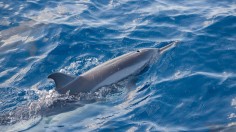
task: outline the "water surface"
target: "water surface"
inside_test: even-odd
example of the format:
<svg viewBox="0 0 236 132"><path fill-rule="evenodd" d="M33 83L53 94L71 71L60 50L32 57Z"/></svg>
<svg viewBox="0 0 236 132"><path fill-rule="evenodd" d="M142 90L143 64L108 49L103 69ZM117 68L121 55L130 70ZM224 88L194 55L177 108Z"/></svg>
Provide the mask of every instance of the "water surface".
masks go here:
<svg viewBox="0 0 236 132"><path fill-rule="evenodd" d="M19 1L0 1L0 94L1 130L6 131L24 130L29 131L120 131L196 131L227 130L235 128L236 114L236 43L236 2L232 0L222 1L205 0L195 2L191 1L151 0L146 1L132 0L109 0L105 1L95 0L83 0L73 1L63 0L59 1L27 0ZM93 94L81 95L76 99L66 96L61 96L53 92L54 83L46 78L54 71L78 75L112 58L140 48L153 47L161 47L173 41L179 41L178 45L162 56L143 73L137 76L136 88L128 92L123 84L114 86L117 92L102 91ZM43 116L42 111L49 109L48 116ZM53 105L56 101L60 105Z"/></svg>

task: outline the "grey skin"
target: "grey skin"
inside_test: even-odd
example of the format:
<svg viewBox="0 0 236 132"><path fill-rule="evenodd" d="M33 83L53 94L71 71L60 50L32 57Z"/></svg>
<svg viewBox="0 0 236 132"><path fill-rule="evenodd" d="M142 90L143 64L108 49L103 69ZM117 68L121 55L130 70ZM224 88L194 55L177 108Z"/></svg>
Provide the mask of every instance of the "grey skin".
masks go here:
<svg viewBox="0 0 236 132"><path fill-rule="evenodd" d="M147 66L155 59L169 49L175 46L177 42L174 42L162 48L146 48L131 52L128 53L115 58L108 61L102 64L97 66L86 72L77 77L57 72L50 75L47 77L54 80L56 85L56 91L61 94L65 94L69 91L70 96L71 95L75 95L79 93L84 93L93 92L100 88L104 86L107 86L118 82L132 75L133 75L137 74Z"/></svg>

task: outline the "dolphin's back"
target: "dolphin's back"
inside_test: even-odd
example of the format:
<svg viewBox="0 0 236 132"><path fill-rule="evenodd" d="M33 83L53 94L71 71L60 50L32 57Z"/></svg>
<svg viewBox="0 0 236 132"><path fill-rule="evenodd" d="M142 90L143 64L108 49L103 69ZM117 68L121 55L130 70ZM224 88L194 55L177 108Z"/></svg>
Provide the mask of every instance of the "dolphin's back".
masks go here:
<svg viewBox="0 0 236 132"><path fill-rule="evenodd" d="M148 53L149 52L139 53L135 51L136 52L131 52L118 57L108 61L82 74L67 85L61 89L60 89L62 94L63 93L69 90L70 90L70 93L76 94L80 92L92 92L103 86L109 85L117 82L135 73L136 73L144 67L148 63L150 59L149 59L152 54Z"/></svg>
<svg viewBox="0 0 236 132"><path fill-rule="evenodd" d="M149 59L147 59L147 56L142 58L140 58L137 54L131 53L130 53L119 57L106 62L97 67L94 68L87 72L81 75L83 76L92 82L95 82L95 84L93 88L91 89L85 88L90 91L94 91L103 86L112 84L121 80L127 77L128 76L136 73L144 67L148 63Z"/></svg>
<svg viewBox="0 0 236 132"><path fill-rule="evenodd" d="M110 60L98 66L97 66L75 78L70 76L66 77L66 74L62 74L58 73L50 75L49 78L55 79L54 80L56 84L56 89L59 93L64 94L68 91L70 90L70 94L77 94L80 92L92 92L103 86L109 85L117 82L129 76L138 72L147 65L150 60L151 56L153 56L153 52L148 52L144 50L143 52L137 51L128 53Z"/></svg>

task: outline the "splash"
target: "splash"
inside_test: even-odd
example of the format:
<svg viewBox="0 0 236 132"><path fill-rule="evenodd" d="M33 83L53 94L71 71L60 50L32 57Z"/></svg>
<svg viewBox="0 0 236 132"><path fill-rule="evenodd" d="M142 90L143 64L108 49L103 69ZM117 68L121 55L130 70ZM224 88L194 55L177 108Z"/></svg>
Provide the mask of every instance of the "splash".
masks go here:
<svg viewBox="0 0 236 132"><path fill-rule="evenodd" d="M43 90L39 90L35 88L33 88L33 90L34 96L37 96L38 100L32 100L23 105L18 106L12 110L8 112L5 112L0 115L0 126L3 126L16 125L20 123L27 124L26 122L31 125L27 127L30 127L40 122L41 118L56 115L67 112L72 111L87 104L101 101L105 101L113 99L121 94L122 94L126 93L125 86L129 80L125 80L115 84L107 87L103 87L92 93L80 93L77 95L70 96L69 94L59 94L54 90L48 90L50 91ZM33 96L33 95L25 95L24 99L25 98L29 98L28 99ZM49 84L43 86L47 87L52 84L48 83ZM39 83L37 87L38 87L42 84Z"/></svg>

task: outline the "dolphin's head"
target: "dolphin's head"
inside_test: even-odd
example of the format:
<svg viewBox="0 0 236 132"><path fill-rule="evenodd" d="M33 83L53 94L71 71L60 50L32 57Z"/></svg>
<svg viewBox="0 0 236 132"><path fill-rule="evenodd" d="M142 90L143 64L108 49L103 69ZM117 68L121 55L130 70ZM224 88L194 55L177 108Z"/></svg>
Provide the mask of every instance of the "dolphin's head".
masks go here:
<svg viewBox="0 0 236 132"><path fill-rule="evenodd" d="M142 48L144 49L140 49L136 51L138 55L139 54L141 56L145 56L151 59L153 59L155 57L159 56L160 50L159 48Z"/></svg>
<svg viewBox="0 0 236 132"><path fill-rule="evenodd" d="M178 42L179 41L174 41L176 42L173 42L161 48L145 48L135 51L138 52L141 54L148 54L157 55L162 54L168 50L173 49L171 48L175 47Z"/></svg>
<svg viewBox="0 0 236 132"><path fill-rule="evenodd" d="M160 49L158 48L142 48L144 49L140 49L135 52L137 52L141 54L157 54L158 53Z"/></svg>
<svg viewBox="0 0 236 132"><path fill-rule="evenodd" d="M145 59L149 58L150 62L152 60L154 60L160 56L160 55L164 53L170 49L171 49L179 42L177 41L172 43L171 43L161 48L146 48L140 49L136 51L136 54L138 54L138 56L142 58L147 58Z"/></svg>

